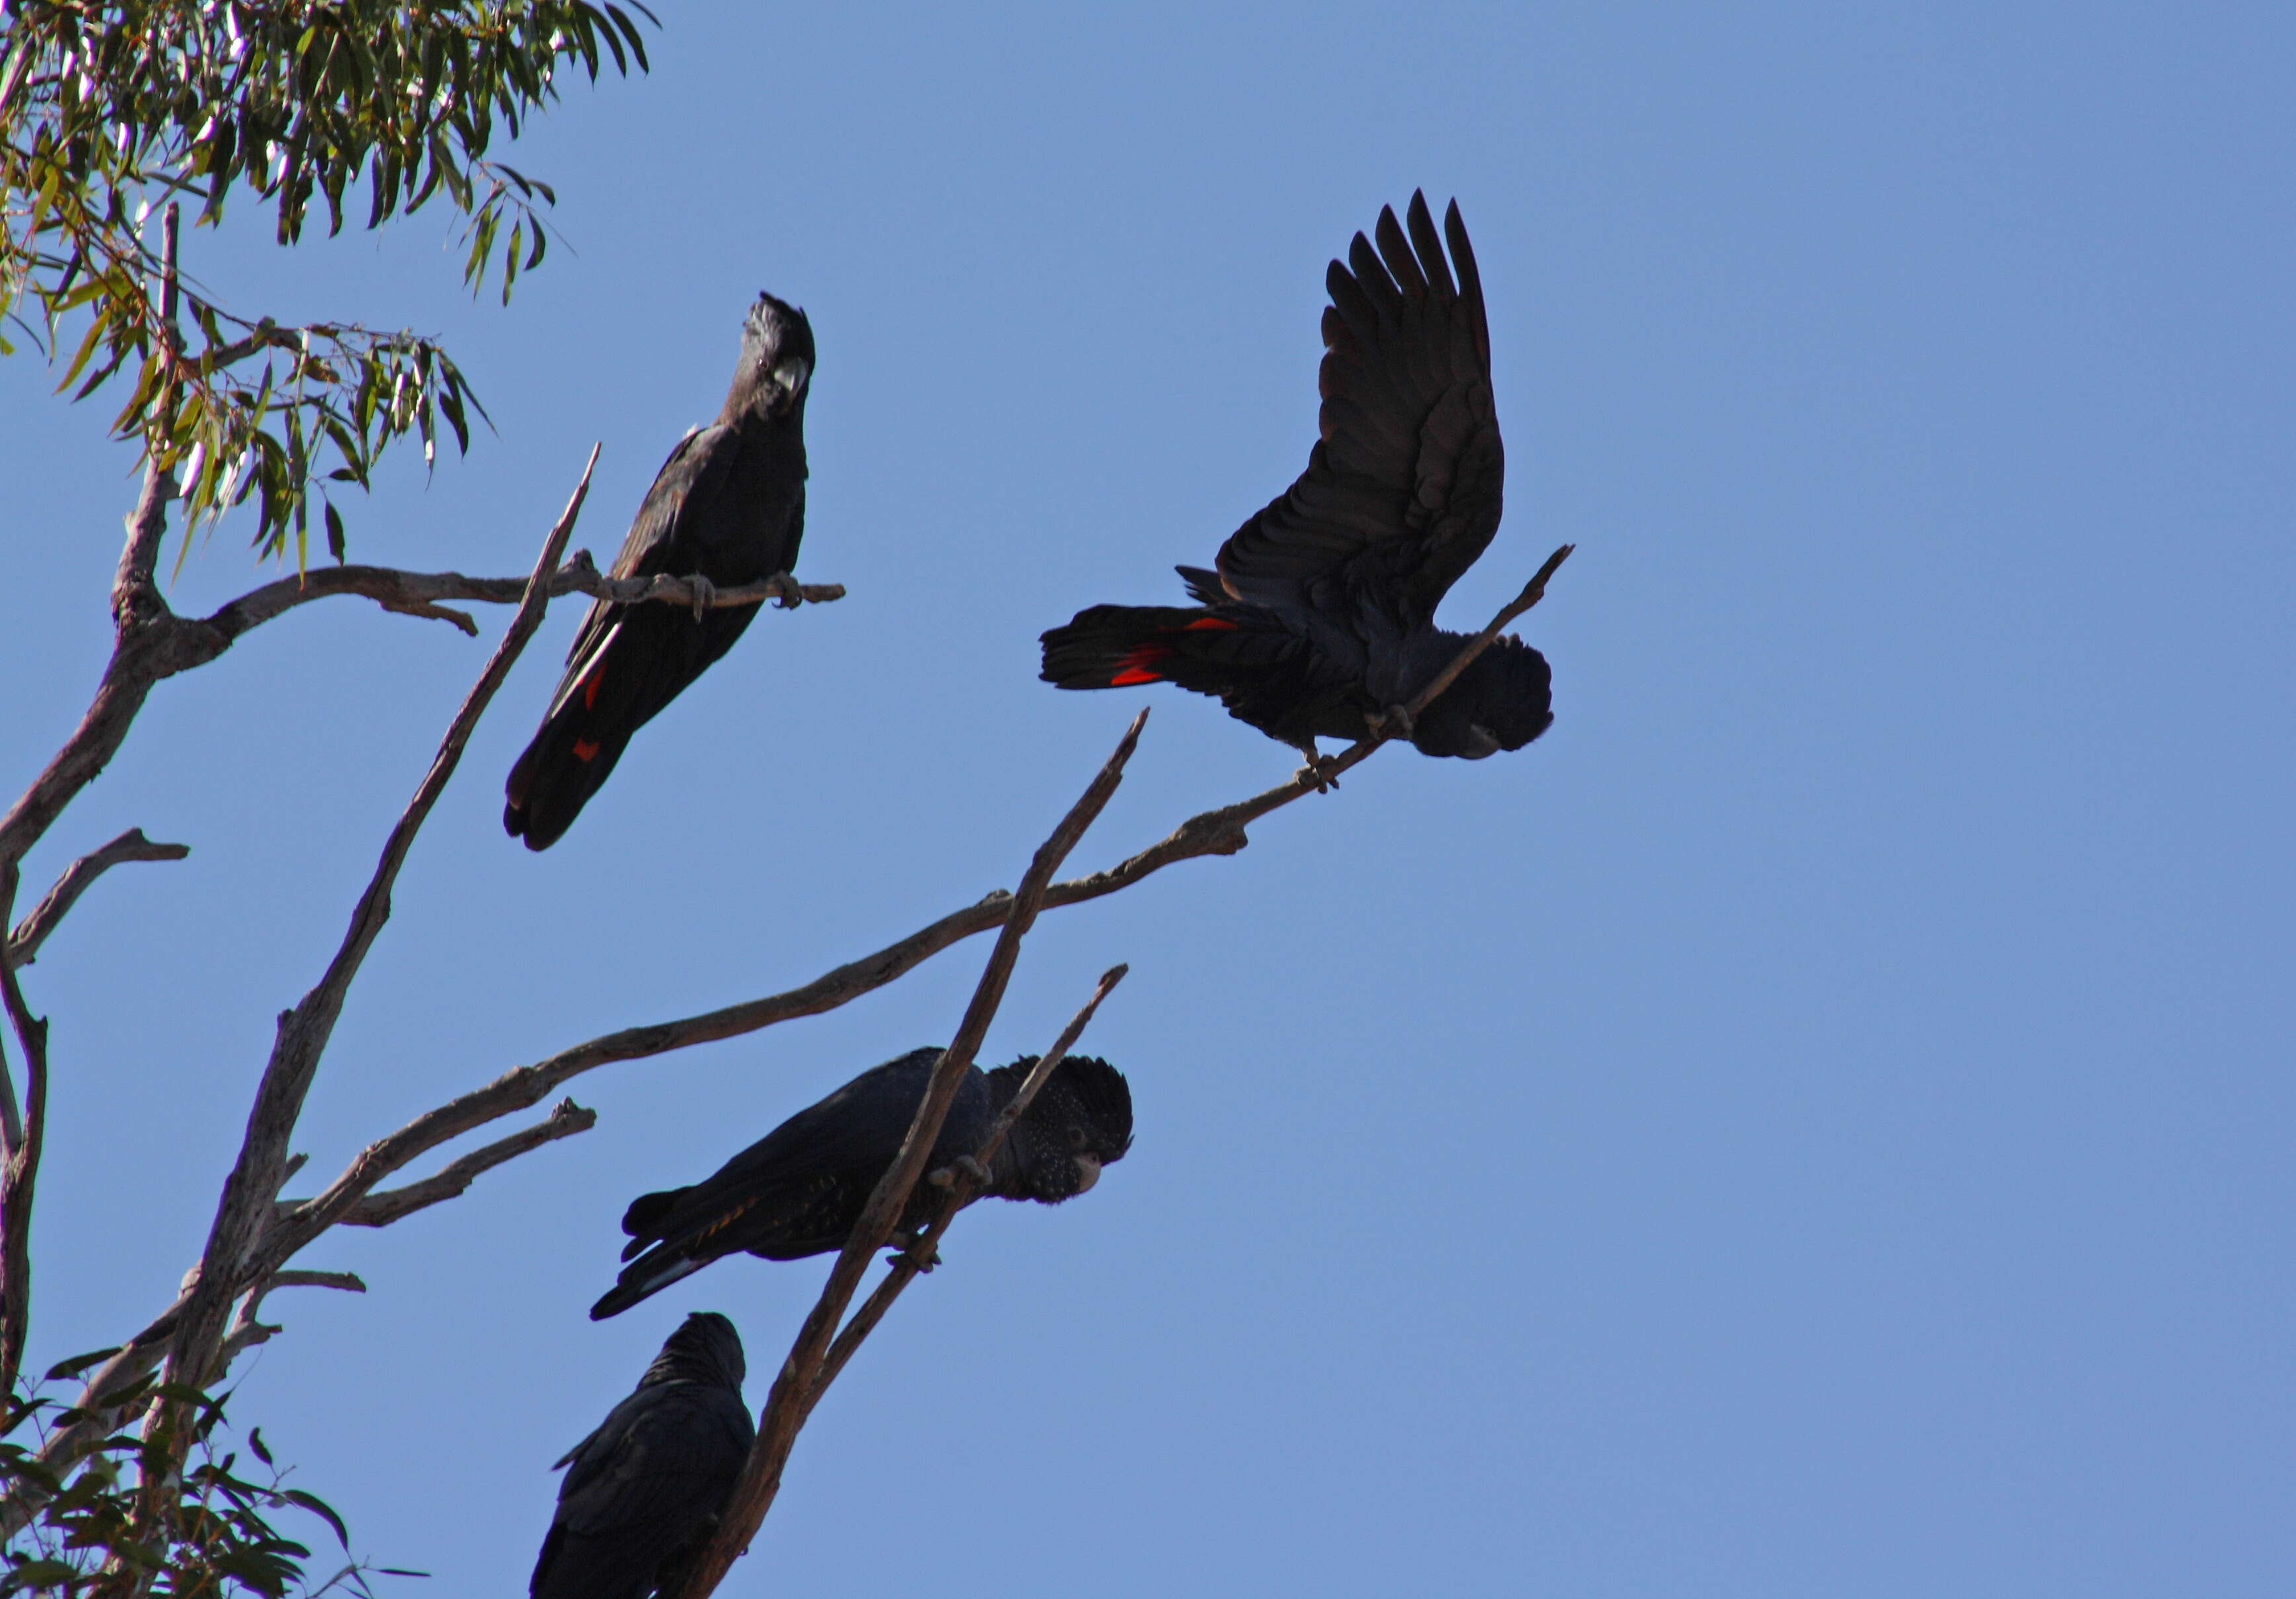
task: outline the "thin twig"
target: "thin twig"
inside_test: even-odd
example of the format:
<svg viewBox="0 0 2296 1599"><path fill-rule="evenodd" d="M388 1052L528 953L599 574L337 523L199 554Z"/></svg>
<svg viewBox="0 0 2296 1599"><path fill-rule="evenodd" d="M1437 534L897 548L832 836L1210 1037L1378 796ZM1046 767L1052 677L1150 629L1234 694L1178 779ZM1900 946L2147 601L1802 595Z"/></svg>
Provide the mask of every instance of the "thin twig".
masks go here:
<svg viewBox="0 0 2296 1599"><path fill-rule="evenodd" d="M949 1189L937 1213L917 1230L909 1247L894 1258L887 1275L838 1333L804 1406L807 1417L908 1283L936 1262L939 1245L957 1213L977 1198L979 1181L972 1169L958 1162L952 1169ZM1120 964L1103 975L1093 996L1071 1020L1051 1048L1036 1064L990 1128L973 1157L974 1168L987 1170L1012 1129L1082 1034L1099 1005L1122 980L1129 967Z"/></svg>
<svg viewBox="0 0 2296 1599"><path fill-rule="evenodd" d="M379 863L352 915L341 945L318 984L280 1020L272 1056L258 1084L240 1153L225 1187L198 1269L199 1278L173 1341L168 1367L175 1380L200 1387L209 1380L230 1301L244 1281L247 1263L283 1180L287 1145L349 988L390 914L391 890L417 834L453 774L480 718L543 618L549 582L584 503L599 452L594 446L577 488L546 539L517 613L447 732L430 767L386 840Z"/></svg>
<svg viewBox="0 0 2296 1599"><path fill-rule="evenodd" d="M337 1225L376 1228L390 1226L406 1216L463 1194L480 1174L547 1144L589 1130L596 1124L597 1113L568 1099L562 1100L545 1120L463 1156L426 1179L386 1191L368 1193L348 1207L339 1218ZM302 1201L282 1201L283 1210Z"/></svg>
<svg viewBox="0 0 2296 1599"><path fill-rule="evenodd" d="M148 840L140 828L134 828L73 863L8 937L4 958L17 968L33 964L39 947L85 890L111 866L127 862L170 861L185 858L191 851L186 845Z"/></svg>
<svg viewBox="0 0 2296 1599"><path fill-rule="evenodd" d="M364 1293L367 1292L366 1284L354 1272L299 1269L278 1272L268 1281L267 1288L274 1289L307 1286L328 1288L344 1292Z"/></svg>
<svg viewBox="0 0 2296 1599"><path fill-rule="evenodd" d="M1148 715L1144 708L1098 775L1037 852L1009 907L1004 926L954 1039L942 1054L901 1148L865 1207L773 1385L750 1454L712 1538L682 1587L683 1599L702 1599L712 1592L754 1535L770 1508L797 1433L801 1429L834 1334L874 1253L890 1237L922 1175L951 1106L1004 996L1023 938L1032 924L1054 872L1114 794Z"/></svg>
<svg viewBox="0 0 2296 1599"><path fill-rule="evenodd" d="M1544 596L1548 581L1574 551L1575 545L1565 544L1553 553L1514 600L1509 603L1406 707L1414 719L1426 709L1514 619L1538 604Z"/></svg>

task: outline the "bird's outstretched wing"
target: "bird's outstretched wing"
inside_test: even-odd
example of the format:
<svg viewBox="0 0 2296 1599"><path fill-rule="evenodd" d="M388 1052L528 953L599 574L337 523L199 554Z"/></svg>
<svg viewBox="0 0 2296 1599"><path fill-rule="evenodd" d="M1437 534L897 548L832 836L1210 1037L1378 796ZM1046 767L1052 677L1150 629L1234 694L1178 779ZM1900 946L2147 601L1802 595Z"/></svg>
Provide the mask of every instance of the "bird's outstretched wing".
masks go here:
<svg viewBox="0 0 2296 1599"><path fill-rule="evenodd" d="M668 571L681 577L686 572L677 568L685 525L695 509L712 501L717 483L729 470L739 445L733 428L719 423L690 430L675 447L658 473L628 531L609 574L619 579ZM545 717L557 711L610 637L625 607L594 600L568 652L568 668Z"/></svg>
<svg viewBox="0 0 2296 1599"><path fill-rule="evenodd" d="M1319 439L1296 483L1227 539L1217 564L1225 589L1240 600L1282 608L1339 609L1356 593L1384 603L1407 621L1429 620L1442 595L1488 545L1501 519L1504 456L1489 378L1489 340L1479 272L1456 201L1447 209L1439 238L1423 194L1415 193L1407 209L1408 234L1390 207L1382 210L1374 243L1357 233L1345 264L1328 267Z"/></svg>

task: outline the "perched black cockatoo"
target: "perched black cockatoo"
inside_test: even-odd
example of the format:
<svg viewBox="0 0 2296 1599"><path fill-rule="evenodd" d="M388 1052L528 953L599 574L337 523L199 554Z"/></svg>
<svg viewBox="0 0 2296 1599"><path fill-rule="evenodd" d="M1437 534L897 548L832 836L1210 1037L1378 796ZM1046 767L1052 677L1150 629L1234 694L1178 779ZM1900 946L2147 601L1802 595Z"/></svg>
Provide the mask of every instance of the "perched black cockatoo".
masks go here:
<svg viewBox="0 0 2296 1599"><path fill-rule="evenodd" d="M610 1317L719 1258L741 1251L783 1261L842 1249L877 1183L894 1161L941 1051L926 1046L871 1070L790 1119L697 1185L642 1195L630 1204L621 1224L630 1236L618 1284L592 1308L592 1319ZM1056 1204L1091 1189L1104 1165L1121 1159L1132 1141L1132 1109L1128 1084L1115 1069L1098 1058L1070 1056L1062 1060L997 1151L980 1194ZM989 1071L970 1069L931 1154L928 1173L976 1153L996 1116L1019 1089L1036 1056ZM940 1188L920 1181L897 1227L904 1235L929 1220L942 1198Z"/></svg>
<svg viewBox="0 0 2296 1599"><path fill-rule="evenodd" d="M808 467L803 432L805 404L816 352L804 312L763 293L745 319L741 361L717 422L689 432L664 463L630 529L611 575L699 577L713 587L747 585L792 569L803 534ZM612 770L633 734L727 651L751 622L758 607L744 604L697 611L658 601L623 605L594 601L568 655L569 665L538 732L510 771L504 828L533 850L546 849L562 836Z"/></svg>
<svg viewBox="0 0 2296 1599"><path fill-rule="evenodd" d="M632 1394L619 1403L597 1429L555 1464L566 1471L554 1518L529 1581L532 1599L644 1599L658 1593L676 1593L719 1521L751 1446L755 1431L741 1393L746 1365L737 1330L725 1316L712 1312L692 1315L666 1342Z"/></svg>
<svg viewBox="0 0 2296 1599"><path fill-rule="evenodd" d="M1213 571L1178 568L1195 606L1095 606L1043 635L1043 679L1066 689L1098 689L1162 681L1220 698L1232 715L1316 758L1315 738L1357 739L1374 723L1431 755L1477 758L1529 744L1551 725L1549 667L1539 652L1511 636L1495 641L1411 726L1401 708L1461 651L1469 637L1434 627L1439 599L1491 542L1501 519L1504 458L1489 376L1489 338L1477 266L1456 201L1445 217L1450 265L1423 194L1414 194L1406 227L1383 208L1372 242L1357 234L1347 262L1328 266L1319 439L1297 482L1226 540Z"/></svg>

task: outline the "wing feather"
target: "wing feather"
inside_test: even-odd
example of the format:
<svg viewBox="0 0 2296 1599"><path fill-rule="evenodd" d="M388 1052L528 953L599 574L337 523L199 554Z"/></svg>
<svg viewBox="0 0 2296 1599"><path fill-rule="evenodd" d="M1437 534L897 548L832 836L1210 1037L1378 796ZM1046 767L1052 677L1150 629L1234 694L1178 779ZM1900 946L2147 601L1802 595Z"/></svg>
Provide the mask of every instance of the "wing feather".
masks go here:
<svg viewBox="0 0 2296 1599"><path fill-rule="evenodd" d="M1414 194L1403 219L1384 208L1369 237L1359 233L1327 271L1318 439L1305 471L1288 491L1234 534L1219 553L1218 569L1226 589L1240 599L1282 608L1329 605L1349 593L1367 593L1407 621L1429 620L1444 594L1496 534L1503 506L1504 455L1490 387L1488 332L1480 275L1456 201L1447 208L1440 233L1422 193Z"/></svg>

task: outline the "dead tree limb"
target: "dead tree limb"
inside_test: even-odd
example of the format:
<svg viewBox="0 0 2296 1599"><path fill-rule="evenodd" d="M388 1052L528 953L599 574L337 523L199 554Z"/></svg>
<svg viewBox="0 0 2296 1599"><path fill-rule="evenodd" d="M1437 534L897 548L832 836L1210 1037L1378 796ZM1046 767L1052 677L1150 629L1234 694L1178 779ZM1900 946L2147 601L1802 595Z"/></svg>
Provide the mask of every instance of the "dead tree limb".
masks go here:
<svg viewBox="0 0 2296 1599"><path fill-rule="evenodd" d="M12 963L0 959L0 996L24 1064L24 1099L20 1117L12 1087L5 1099L5 1150L0 1152L0 1401L12 1402L29 1325L30 1301L29 1231L44 1139L48 1086L47 1022L30 1015ZM7 924L20 877L16 862L0 862L0 927ZM0 1086L6 1086L4 1068L0 1068Z"/></svg>
<svg viewBox="0 0 2296 1599"><path fill-rule="evenodd" d="M226 643L303 603L339 595L366 597L392 611L449 621L473 636L480 631L472 617L442 603L516 603L522 598L526 578L475 578L454 572L425 574L362 564L316 569L260 586L229 602L204 619ZM598 571L586 550L578 552L550 577L552 597L578 593L625 603L655 601L687 607L695 603L691 583L684 577L616 578ZM844 598L844 586L800 584L786 573L775 573L758 583L713 589L703 597L707 607L720 608L775 601L784 608Z"/></svg>
<svg viewBox="0 0 2296 1599"><path fill-rule="evenodd" d="M147 839L140 828L134 828L74 862L8 936L4 958L13 966L25 967L34 963L38 948L94 881L115 865L129 862L169 861L185 858L191 851L188 845L154 842Z"/></svg>
<svg viewBox="0 0 2296 1599"><path fill-rule="evenodd" d="M597 1120L596 1111L563 1098L545 1120L458 1158L433 1176L398 1188L366 1194L342 1213L337 1225L375 1228L387 1226L410 1214L463 1194L483 1172L547 1144L592 1129Z"/></svg>
<svg viewBox="0 0 2296 1599"><path fill-rule="evenodd" d="M940 1057L898 1155L872 1193L773 1384L750 1454L709 1545L683 1585L681 1599L705 1599L750 1544L777 1493L783 1467L810 1406L832 1339L872 1258L891 1234L924 1168L947 1116L1003 999L1022 939L1036 918L1054 872L1114 794L1148 714L1144 708L1099 774L1037 852L1009 906L1007 916L954 1039Z"/></svg>
<svg viewBox="0 0 2296 1599"><path fill-rule="evenodd" d="M111 602L115 625L115 649L92 702L75 732L0 822L0 867L20 861L69 802L97 775L119 749L152 686L163 677L213 657L201 629L173 615L157 585L154 573L165 534L167 504L179 491L174 477L147 448L141 486L112 585ZM164 327L174 327L179 296L176 266L178 214L172 202L163 215L161 310Z"/></svg>

